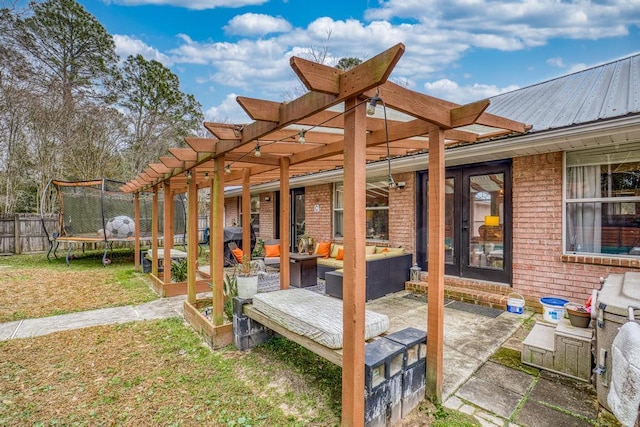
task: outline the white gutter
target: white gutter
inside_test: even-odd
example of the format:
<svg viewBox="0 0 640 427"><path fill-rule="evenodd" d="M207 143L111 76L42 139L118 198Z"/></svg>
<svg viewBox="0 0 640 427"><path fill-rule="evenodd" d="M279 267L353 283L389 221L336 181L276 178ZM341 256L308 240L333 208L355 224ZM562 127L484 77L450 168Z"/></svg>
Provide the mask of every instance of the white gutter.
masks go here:
<svg viewBox="0 0 640 427"><path fill-rule="evenodd" d="M465 145L445 150L446 165L451 166L505 159L528 155L587 148L597 146L640 141L640 115L632 115L614 119L554 130L547 130ZM343 169L327 171L291 178L289 184L291 188L296 188L332 182L343 181ZM424 153L391 159L391 173L402 173L428 169L429 153ZM386 160L366 164L367 177L387 175L388 165ZM279 190L279 181L255 185L251 187L251 193L256 194ZM242 191L241 187L225 190L225 197L241 196Z"/></svg>

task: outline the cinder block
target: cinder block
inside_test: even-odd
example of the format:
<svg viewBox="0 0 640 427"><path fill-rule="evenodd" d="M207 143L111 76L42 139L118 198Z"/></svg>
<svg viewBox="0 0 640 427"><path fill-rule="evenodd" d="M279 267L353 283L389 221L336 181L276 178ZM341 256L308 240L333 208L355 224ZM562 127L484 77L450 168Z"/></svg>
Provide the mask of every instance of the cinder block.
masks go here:
<svg viewBox="0 0 640 427"><path fill-rule="evenodd" d="M234 343L237 349L242 351L247 350L267 341L273 336L273 332L258 322L244 315L242 307L253 300L235 297L233 301L233 323Z"/></svg>
<svg viewBox="0 0 640 427"><path fill-rule="evenodd" d="M365 425L370 426L380 426L392 425L401 419L402 407L402 379L405 354L405 346L385 338L381 338L365 345Z"/></svg>
<svg viewBox="0 0 640 427"><path fill-rule="evenodd" d="M405 347L398 343L387 339L383 337L365 345L365 387L368 392L381 385L392 377L402 372Z"/></svg>
<svg viewBox="0 0 640 427"><path fill-rule="evenodd" d="M401 419L406 416L424 399L426 372L426 333L425 331L409 327L385 336L385 338L398 343L404 345L406 349L405 353L403 375L402 373L401 396Z"/></svg>
<svg viewBox="0 0 640 427"><path fill-rule="evenodd" d="M404 418L424 399L425 395L426 365L426 359L423 358L403 372L402 391L402 402L401 417Z"/></svg>
<svg viewBox="0 0 640 427"><path fill-rule="evenodd" d="M411 327L409 327L385 336L385 338L401 344L405 346L407 350L406 352L405 369L409 368L421 360L426 358L426 342L427 336L426 331Z"/></svg>

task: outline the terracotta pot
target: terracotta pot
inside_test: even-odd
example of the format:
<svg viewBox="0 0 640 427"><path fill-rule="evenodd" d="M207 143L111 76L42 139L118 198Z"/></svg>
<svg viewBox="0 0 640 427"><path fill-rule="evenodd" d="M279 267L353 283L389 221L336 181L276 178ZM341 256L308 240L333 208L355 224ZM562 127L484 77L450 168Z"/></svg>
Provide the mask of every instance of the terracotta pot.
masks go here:
<svg viewBox="0 0 640 427"><path fill-rule="evenodd" d="M565 305L565 309L568 315L570 321L573 326L582 328L586 328L589 326L591 319L591 314L584 305L570 303Z"/></svg>

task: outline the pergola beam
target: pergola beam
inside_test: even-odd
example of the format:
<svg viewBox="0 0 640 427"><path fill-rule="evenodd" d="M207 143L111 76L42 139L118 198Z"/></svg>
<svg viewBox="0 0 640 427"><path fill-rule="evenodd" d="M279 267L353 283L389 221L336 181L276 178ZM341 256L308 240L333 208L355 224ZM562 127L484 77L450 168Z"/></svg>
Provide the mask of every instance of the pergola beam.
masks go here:
<svg viewBox="0 0 640 427"><path fill-rule="evenodd" d="M190 148L180 148L172 147L167 150L177 159L185 162L189 161L196 162L198 161L198 156L197 152Z"/></svg>

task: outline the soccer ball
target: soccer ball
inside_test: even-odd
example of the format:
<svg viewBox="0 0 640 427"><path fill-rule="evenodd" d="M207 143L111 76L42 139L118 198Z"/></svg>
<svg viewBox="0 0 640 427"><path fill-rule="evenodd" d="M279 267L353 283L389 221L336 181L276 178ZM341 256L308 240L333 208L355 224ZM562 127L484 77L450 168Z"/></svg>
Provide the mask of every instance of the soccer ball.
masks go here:
<svg viewBox="0 0 640 427"><path fill-rule="evenodd" d="M109 219L106 225L106 230L109 236L113 238L125 238L133 236L135 232L135 224L133 219L127 216L121 215L111 219Z"/></svg>

